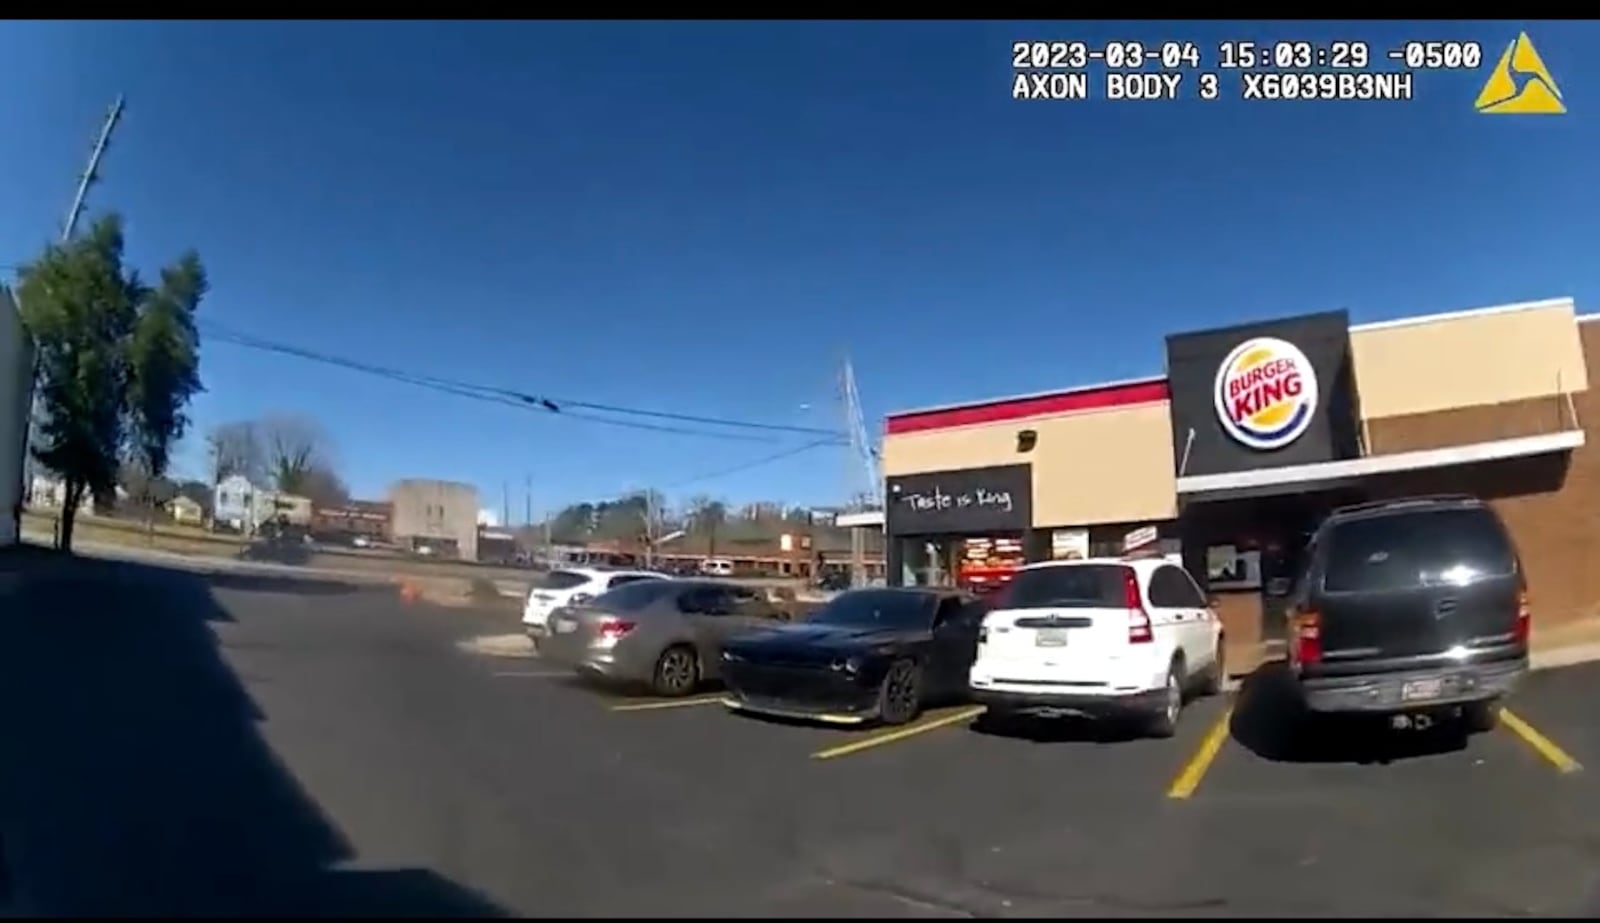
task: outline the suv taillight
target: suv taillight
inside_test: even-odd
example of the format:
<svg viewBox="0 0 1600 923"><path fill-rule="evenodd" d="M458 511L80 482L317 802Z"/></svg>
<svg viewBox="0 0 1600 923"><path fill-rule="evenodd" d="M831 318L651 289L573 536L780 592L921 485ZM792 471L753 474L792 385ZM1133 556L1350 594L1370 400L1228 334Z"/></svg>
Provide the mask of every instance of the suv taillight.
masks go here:
<svg viewBox="0 0 1600 923"><path fill-rule="evenodd" d="M1319 662L1322 657L1322 647L1320 633L1320 613L1313 611L1296 614L1292 620L1294 652L1293 657L1295 662L1302 664Z"/></svg>
<svg viewBox="0 0 1600 923"><path fill-rule="evenodd" d="M1123 576L1124 605L1128 611L1128 640L1129 644L1149 643L1153 642L1152 623L1143 603L1136 572L1131 568L1124 568Z"/></svg>
<svg viewBox="0 0 1600 923"><path fill-rule="evenodd" d="M1529 642L1531 629L1531 613L1528 598L1526 591L1520 591L1517 600L1517 611L1513 631L1514 640L1518 643L1525 644Z"/></svg>

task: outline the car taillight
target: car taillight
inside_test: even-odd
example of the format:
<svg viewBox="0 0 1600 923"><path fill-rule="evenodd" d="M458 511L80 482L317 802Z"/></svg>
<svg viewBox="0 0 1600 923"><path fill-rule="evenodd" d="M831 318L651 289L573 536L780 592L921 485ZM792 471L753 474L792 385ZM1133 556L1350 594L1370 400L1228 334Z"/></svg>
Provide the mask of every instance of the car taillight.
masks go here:
<svg viewBox="0 0 1600 923"><path fill-rule="evenodd" d="M1294 658L1297 663L1318 663L1322 656L1322 649L1320 633L1320 614L1313 611L1300 613L1293 618L1294 640Z"/></svg>
<svg viewBox="0 0 1600 923"><path fill-rule="evenodd" d="M599 633L602 639L614 641L624 636L636 627L634 622L624 620L611 617L607 617L598 623Z"/></svg>
<svg viewBox="0 0 1600 923"><path fill-rule="evenodd" d="M1516 619L1514 625L1513 634L1514 638L1518 643L1525 644L1529 641L1531 628L1531 613L1528 598L1526 591L1522 591L1518 593Z"/></svg>
<svg viewBox="0 0 1600 923"><path fill-rule="evenodd" d="M1133 644L1153 642L1153 627L1148 613L1144 607L1136 572L1131 568L1125 568L1123 579L1124 605L1128 611L1128 643Z"/></svg>

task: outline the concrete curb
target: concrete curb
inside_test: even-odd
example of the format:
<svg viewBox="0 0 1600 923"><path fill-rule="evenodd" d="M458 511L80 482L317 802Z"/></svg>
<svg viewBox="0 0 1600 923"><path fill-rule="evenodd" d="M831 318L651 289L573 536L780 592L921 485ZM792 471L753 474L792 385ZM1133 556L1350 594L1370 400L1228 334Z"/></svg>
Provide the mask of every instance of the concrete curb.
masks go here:
<svg viewBox="0 0 1600 923"><path fill-rule="evenodd" d="M1530 669L1535 671L1579 665L1585 663L1600 661L1600 641L1589 641L1540 650L1536 648L1530 655Z"/></svg>

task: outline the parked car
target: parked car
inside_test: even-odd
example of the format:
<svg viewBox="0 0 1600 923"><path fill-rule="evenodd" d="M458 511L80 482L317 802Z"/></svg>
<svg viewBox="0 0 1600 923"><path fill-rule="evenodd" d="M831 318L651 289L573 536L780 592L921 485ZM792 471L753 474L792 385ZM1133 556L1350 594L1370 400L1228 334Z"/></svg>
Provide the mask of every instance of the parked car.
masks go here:
<svg viewBox="0 0 1600 923"><path fill-rule="evenodd" d="M734 575L734 567L731 560L724 558L708 558L701 561L699 568L701 574L708 576L723 577L730 577Z"/></svg>
<svg viewBox="0 0 1600 923"><path fill-rule="evenodd" d="M1185 699L1190 693L1211 694L1219 691L1225 679L1224 638L1221 622L1188 572L1162 558L1061 560L1031 564L1018 571L984 620L970 677L974 699L988 706L991 719L1020 713L1046 717L1129 718L1141 721L1152 736L1167 737L1175 733Z"/></svg>
<svg viewBox="0 0 1600 923"><path fill-rule="evenodd" d="M663 574L640 570L615 570L581 567L571 567L550 571L536 579L527 596L522 621L525 630L536 642L549 634L549 619L553 612L560 607L584 603L612 589L637 581L666 579Z"/></svg>
<svg viewBox="0 0 1600 923"><path fill-rule="evenodd" d="M692 694L704 681L718 679L723 645L735 636L767 627L787 617L762 594L749 588L708 580L654 580L635 580L593 598L557 608L550 618L551 633L539 643L541 656L549 662L568 665L581 674L614 682L648 684L657 695L673 697Z"/></svg>
<svg viewBox="0 0 1600 923"><path fill-rule="evenodd" d="M1403 725L1415 714L1427 725L1440 716L1464 718L1467 730L1486 730L1496 722L1498 699L1510 692L1527 671L1530 619L1525 575L1509 532L1491 506L1471 497L1425 497L1337 509L1313 535L1289 600L1289 665L1302 703L1313 712L1358 712L1387 714Z"/></svg>
<svg viewBox="0 0 1600 923"><path fill-rule="evenodd" d="M813 612L805 621L746 636L724 645L722 671L730 709L855 724L876 720L889 725L911 722L930 701L963 697L983 614L982 604L966 592L928 588L888 588L846 591Z"/></svg>

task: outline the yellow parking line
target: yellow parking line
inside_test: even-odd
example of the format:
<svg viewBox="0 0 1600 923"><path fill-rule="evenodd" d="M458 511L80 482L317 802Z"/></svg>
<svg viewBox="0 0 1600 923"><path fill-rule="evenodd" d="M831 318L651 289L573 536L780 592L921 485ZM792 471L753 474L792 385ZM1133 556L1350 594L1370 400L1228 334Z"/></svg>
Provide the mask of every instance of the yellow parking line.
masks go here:
<svg viewBox="0 0 1600 923"><path fill-rule="evenodd" d="M1173 782L1167 793L1169 799L1187 799L1195 792L1229 736L1232 707L1226 709L1206 734L1199 747L1192 755Z"/></svg>
<svg viewBox="0 0 1600 923"><path fill-rule="evenodd" d="M714 704L722 702L722 695L709 695L690 698L612 705L611 711L625 712L669 709Z"/></svg>
<svg viewBox="0 0 1600 923"><path fill-rule="evenodd" d="M1562 773L1573 773L1582 770L1582 765L1552 741L1507 708L1502 708L1499 715L1501 724L1520 738L1537 753Z"/></svg>
<svg viewBox="0 0 1600 923"><path fill-rule="evenodd" d="M881 746L944 727L973 719L985 711L984 706L970 706L950 714L875 734L835 747L813 753L812 759L825 760L844 756Z"/></svg>

